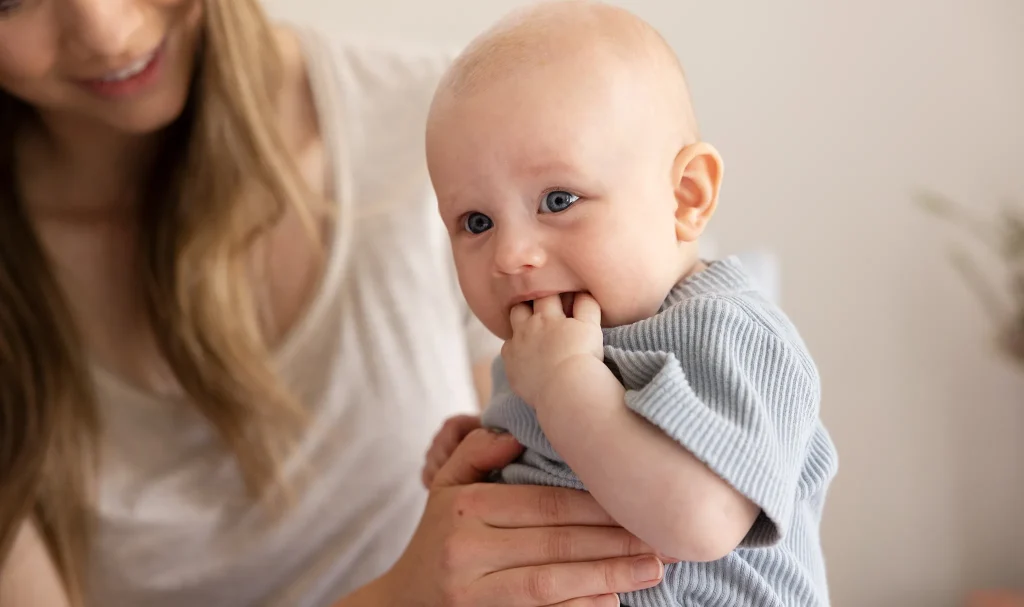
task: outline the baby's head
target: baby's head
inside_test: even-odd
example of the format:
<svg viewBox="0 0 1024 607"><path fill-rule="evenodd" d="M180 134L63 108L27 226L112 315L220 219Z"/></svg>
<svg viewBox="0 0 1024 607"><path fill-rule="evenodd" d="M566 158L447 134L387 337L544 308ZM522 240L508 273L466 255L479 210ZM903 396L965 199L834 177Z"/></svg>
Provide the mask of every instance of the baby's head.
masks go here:
<svg viewBox="0 0 1024 607"><path fill-rule="evenodd" d="M449 231L460 284L471 309L492 332L503 338L510 337L509 310L517 303L550 294L589 292L601 306L604 327L636 322L657 312L671 288L697 264L697 241L716 206L722 175L722 161L713 147L700 141L683 71L670 47L650 26L624 10L593 2L565 0L536 5L513 13L471 43L443 79L432 104L427 131L428 164L441 215Z"/></svg>

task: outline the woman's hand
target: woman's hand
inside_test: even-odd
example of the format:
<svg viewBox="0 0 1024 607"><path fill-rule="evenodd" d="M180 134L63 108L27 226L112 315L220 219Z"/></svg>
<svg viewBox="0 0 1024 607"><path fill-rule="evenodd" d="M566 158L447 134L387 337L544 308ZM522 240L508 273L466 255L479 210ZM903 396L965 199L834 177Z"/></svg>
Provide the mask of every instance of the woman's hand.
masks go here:
<svg viewBox="0 0 1024 607"><path fill-rule="evenodd" d="M479 483L489 472L513 461L523 449L512 437L477 429L466 437L434 479L427 507L415 536L399 562L358 599L342 603L339 607L354 605L437 607L535 607L561 605L584 607L619 605L616 594L652 587L661 581L664 567L648 547L613 522L588 493L569 489Z"/></svg>
<svg viewBox="0 0 1024 607"><path fill-rule="evenodd" d="M437 472L443 467L459 445L469 433L481 427L481 420L479 416L467 415L457 415L446 420L442 427L435 436L426 456L426 460L422 473L422 481L425 487L429 489L432 485Z"/></svg>

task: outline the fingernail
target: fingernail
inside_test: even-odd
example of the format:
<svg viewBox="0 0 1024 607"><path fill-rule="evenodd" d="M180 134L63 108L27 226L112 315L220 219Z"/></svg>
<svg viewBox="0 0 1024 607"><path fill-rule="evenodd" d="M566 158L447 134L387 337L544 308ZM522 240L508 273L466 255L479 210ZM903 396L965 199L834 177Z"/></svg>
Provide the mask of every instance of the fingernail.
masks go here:
<svg viewBox="0 0 1024 607"><path fill-rule="evenodd" d="M663 574L663 564L657 558L651 557L642 557L635 560L633 566L633 570L634 580L638 582L647 582L660 580Z"/></svg>
<svg viewBox="0 0 1024 607"><path fill-rule="evenodd" d="M499 436L508 434L505 430L498 428L486 428L488 432Z"/></svg>
<svg viewBox="0 0 1024 607"><path fill-rule="evenodd" d="M516 439L514 435L506 431L502 430L490 430L493 436L500 441L516 442Z"/></svg>

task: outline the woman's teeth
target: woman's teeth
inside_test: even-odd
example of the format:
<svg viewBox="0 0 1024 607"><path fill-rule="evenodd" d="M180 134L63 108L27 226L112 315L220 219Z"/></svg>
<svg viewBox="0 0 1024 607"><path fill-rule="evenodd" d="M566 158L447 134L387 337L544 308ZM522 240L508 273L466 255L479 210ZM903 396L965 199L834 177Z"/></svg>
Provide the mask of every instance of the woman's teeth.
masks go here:
<svg viewBox="0 0 1024 607"><path fill-rule="evenodd" d="M117 82L126 80L135 76L143 71L155 57L155 52L150 54L134 62L125 68L107 75L102 78L102 82Z"/></svg>

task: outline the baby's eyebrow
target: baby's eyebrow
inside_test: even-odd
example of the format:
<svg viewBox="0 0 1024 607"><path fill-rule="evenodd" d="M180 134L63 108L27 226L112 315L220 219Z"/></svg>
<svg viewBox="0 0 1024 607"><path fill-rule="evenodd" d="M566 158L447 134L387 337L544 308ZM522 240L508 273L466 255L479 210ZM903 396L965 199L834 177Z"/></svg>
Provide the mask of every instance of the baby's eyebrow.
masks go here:
<svg viewBox="0 0 1024 607"><path fill-rule="evenodd" d="M579 172L577 167L572 163L568 162L561 158L552 158L552 159L530 162L523 165L523 173L531 177L542 177L560 175L573 175Z"/></svg>

